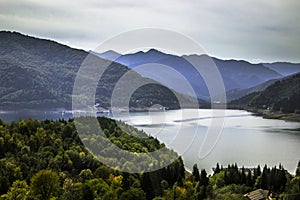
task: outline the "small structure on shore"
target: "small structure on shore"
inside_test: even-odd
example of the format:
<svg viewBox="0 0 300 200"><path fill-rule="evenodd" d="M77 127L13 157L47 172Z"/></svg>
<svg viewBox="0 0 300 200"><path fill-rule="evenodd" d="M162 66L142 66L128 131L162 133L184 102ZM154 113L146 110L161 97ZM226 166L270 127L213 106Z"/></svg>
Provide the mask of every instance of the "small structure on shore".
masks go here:
<svg viewBox="0 0 300 200"><path fill-rule="evenodd" d="M270 191L261 189L256 189L258 190L255 190L244 195L246 197L247 197L251 200L272 200L272 193Z"/></svg>

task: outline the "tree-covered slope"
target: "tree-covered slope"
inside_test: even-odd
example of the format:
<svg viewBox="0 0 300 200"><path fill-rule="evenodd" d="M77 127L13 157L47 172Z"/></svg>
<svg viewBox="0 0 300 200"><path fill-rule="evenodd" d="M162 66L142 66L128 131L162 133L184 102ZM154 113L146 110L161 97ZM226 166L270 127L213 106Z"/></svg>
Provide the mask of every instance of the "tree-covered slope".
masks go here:
<svg viewBox="0 0 300 200"><path fill-rule="evenodd" d="M0 31L0 88L1 86L0 97L1 107L30 107L37 106L44 107L53 106L51 107L59 106L64 107L68 102L69 95L71 94L73 81L81 63L87 55L87 53L83 51L70 48L52 41L39 39L27 36L14 32L8 32Z"/></svg>
<svg viewBox="0 0 300 200"><path fill-rule="evenodd" d="M237 89L231 90L226 92L227 101L229 102L240 99L241 98L249 94L254 93L260 92L267 88L269 86L277 81L279 79L274 79L267 81L263 83L256 85L256 86L244 89Z"/></svg>
<svg viewBox="0 0 300 200"><path fill-rule="evenodd" d="M0 31L0 109L7 109L32 108L42 108L46 109L53 108L71 108L71 99L75 77L83 61L89 56L94 56L84 51L71 48L53 41L26 36L19 33L14 32ZM117 63L111 63L107 68L98 83L96 97L96 102L100 103L102 107L109 107L111 95L115 85L122 76L130 70L128 68ZM150 102L172 108L177 108L179 103L170 90L162 86L156 86L150 85L141 90L137 91L136 97L139 99L146 99L138 105L134 104L139 107L152 106L148 104L141 104L144 102ZM99 67L104 66L108 62L94 55ZM143 78L136 73L133 81L141 81ZM164 100L163 104L160 100Z"/></svg>
<svg viewBox="0 0 300 200"><path fill-rule="evenodd" d="M35 120L20 121L9 124L5 124L0 120L0 199L15 199L13 195L19 195L19 199L43 199L47 200L54 196L57 199L83 199L127 199L122 196L131 195L137 195L136 199L143 199L161 195L164 192L159 182L164 181L168 185L172 186L175 182L184 178L184 169L182 160L178 158L171 164L157 171L150 173L131 174L119 171L104 165L91 154L83 145L77 133L73 120L65 121L51 121L47 120L42 122ZM156 139L152 137L146 137L145 133L134 128L107 118L98 118L98 122L105 132L103 139L106 138L121 148L131 152L144 153L158 150L165 146ZM100 136L94 135L90 140L91 142L98 139ZM166 154L161 154L162 160L167 159ZM126 164L136 165L136 163L142 164L141 162L131 163ZM133 137L133 135L139 135L144 137ZM105 147L99 150L107 150ZM171 150L167 150L175 155ZM120 126L123 127L121 131Z"/></svg>
<svg viewBox="0 0 300 200"><path fill-rule="evenodd" d="M298 113L300 108L300 73L287 77L283 79L278 80L274 83L269 86L261 92L257 92L249 94L237 100L235 100L230 103L231 105L248 106L255 108L262 109L267 109L273 111L280 111L284 113L294 113L294 112Z"/></svg>
<svg viewBox="0 0 300 200"><path fill-rule="evenodd" d="M280 80L268 87L263 91L256 96L250 101L249 105L252 106L260 108L269 108L275 111L280 111L290 113L295 112L300 109L300 73L293 75L285 79Z"/></svg>
<svg viewBox="0 0 300 200"><path fill-rule="evenodd" d="M281 165L270 168L257 166L249 169L243 167L238 168L237 163L224 167L217 164L212 175L208 175L204 169L200 170L194 164L192 173L185 172L183 162L180 157L170 164L156 171L144 173L126 173L102 164L84 147L77 133L73 120L65 121L53 121L23 120L6 124L0 121L0 200L52 200L56 199L65 200L97 200L102 199L125 200L146 200L159 199L163 200L172 199L188 200L195 199L223 199L246 200L245 194L260 188L272 191L274 198L299 200L300 187L300 161L297 168L295 177L288 173ZM125 124L106 118L98 118L99 123L105 133L105 137L121 148L131 152L142 153L154 151L165 146L153 137L132 137L138 135L143 136L145 133ZM90 142L97 144L100 135L93 133ZM161 161L169 158L165 155L161 155ZM139 165L142 163L138 161L130 164Z"/></svg>

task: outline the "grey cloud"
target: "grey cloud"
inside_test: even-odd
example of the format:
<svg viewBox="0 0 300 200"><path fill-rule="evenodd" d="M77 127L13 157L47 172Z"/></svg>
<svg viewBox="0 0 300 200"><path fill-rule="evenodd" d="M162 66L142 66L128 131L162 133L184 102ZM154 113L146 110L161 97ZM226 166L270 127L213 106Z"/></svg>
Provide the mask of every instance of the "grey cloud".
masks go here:
<svg viewBox="0 0 300 200"><path fill-rule="evenodd" d="M300 16L299 12L300 4L297 0L288 0L284 1L278 0L246 0L242 1L236 0L229 1L217 0L192 0L188 1L174 0L156 0L150 1L144 0L134 1L112 0L92 0L82 1L78 0L68 1L57 0L49 1L31 0L27 1L17 0L0 0L0 24L2 29L16 30L28 34L49 38L67 43L73 46L89 49L94 48L104 40L122 32L140 28L150 27L163 28L177 31L190 37L202 45L211 54L223 58L242 58L250 60L259 59L268 61L279 60L300 61L299 55L300 51Z"/></svg>

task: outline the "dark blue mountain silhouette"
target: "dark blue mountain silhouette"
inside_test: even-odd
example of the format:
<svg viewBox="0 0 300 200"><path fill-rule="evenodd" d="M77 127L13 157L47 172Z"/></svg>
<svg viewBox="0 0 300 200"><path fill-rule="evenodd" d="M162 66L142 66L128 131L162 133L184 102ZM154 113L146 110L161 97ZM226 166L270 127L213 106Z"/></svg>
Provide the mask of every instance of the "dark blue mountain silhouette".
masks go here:
<svg viewBox="0 0 300 200"><path fill-rule="evenodd" d="M182 75L182 79L187 80L199 98L205 99L209 99L209 93L205 82L203 78L188 60L196 60L197 64L203 69L206 67L212 67L214 64L218 69L223 79L225 88L226 91L241 90L251 88L270 80L281 78L292 73L300 72L300 65L288 63L283 63L265 64L267 63L254 64L241 60L223 60L216 58L210 57L207 55L196 55L178 56L164 53L154 49L144 52L141 51L136 53L123 55L117 58L115 61L135 70L143 76L159 81L161 81L169 87L181 93L188 94L189 92L185 91L186 87L182 87L182 81L174 79L173 74L168 74L162 70L164 66L177 71L178 73ZM211 59L212 63L208 64L207 59Z"/></svg>

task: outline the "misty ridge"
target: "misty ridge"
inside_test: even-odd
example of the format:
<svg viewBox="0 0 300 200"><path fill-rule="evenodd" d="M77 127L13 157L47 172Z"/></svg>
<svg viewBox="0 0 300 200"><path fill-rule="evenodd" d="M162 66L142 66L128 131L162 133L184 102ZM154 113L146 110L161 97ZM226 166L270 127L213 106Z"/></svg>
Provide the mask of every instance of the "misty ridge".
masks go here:
<svg viewBox="0 0 300 200"><path fill-rule="evenodd" d="M53 41L26 36L16 32L0 31L0 47L1 79L0 102L2 108L63 108L70 109L71 103L72 89L76 75L83 61L88 55L95 56L98 63L106 63L108 59L114 61L99 82L97 88L96 101L100 103L103 107L110 107L109 100L115 85L121 76L131 69L135 72L135 67L142 65L146 65L146 70L142 70L136 71L135 80L141 80L146 78L157 82L157 86L144 87L136 91L131 100L130 106L135 107L146 107L155 104L163 105L172 109L178 108L178 103L172 92L182 95L187 101L191 101L189 94L182 85L180 81L174 80L174 77L162 71L160 66L167 66L175 70L191 85L197 96L200 107L209 104L210 100L209 92L206 84L203 78L187 60L192 59L205 63L205 60L211 59L219 71L223 79L228 102L239 99L252 93L257 93L262 91L279 80L300 72L300 64L283 62L254 64L241 60L223 60L205 55L188 55L178 56L169 54L152 49L146 52L139 52L131 54L123 55L111 50L106 52L100 53L91 51L87 52L82 50L71 48Z"/></svg>

